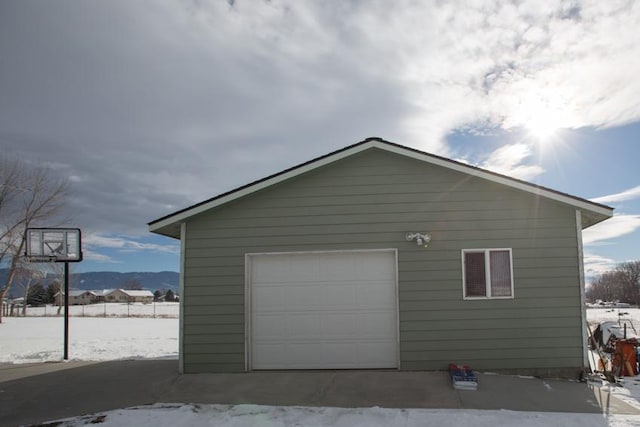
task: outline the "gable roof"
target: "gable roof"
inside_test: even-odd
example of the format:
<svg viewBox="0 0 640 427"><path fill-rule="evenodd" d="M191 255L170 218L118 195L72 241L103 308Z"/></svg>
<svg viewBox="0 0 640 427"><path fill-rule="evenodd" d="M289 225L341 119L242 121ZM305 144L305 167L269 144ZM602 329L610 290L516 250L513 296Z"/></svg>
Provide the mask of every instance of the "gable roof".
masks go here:
<svg viewBox="0 0 640 427"><path fill-rule="evenodd" d="M72 297L78 297L83 296L86 294L93 295L97 295L93 292L95 291L88 290L76 289L73 289L69 290L69 296ZM64 295L64 289L62 289L55 293L55 296Z"/></svg>
<svg viewBox="0 0 640 427"><path fill-rule="evenodd" d="M102 297L107 296L117 290L115 289L103 289L101 290L93 290L92 292L95 296Z"/></svg>
<svg viewBox="0 0 640 427"><path fill-rule="evenodd" d="M77 290L70 290L69 292L69 296L73 297L75 296L77 297L82 296L85 294L91 295L95 295L92 291L79 289L75 289Z"/></svg>
<svg viewBox="0 0 640 427"><path fill-rule="evenodd" d="M191 217L310 171L369 149L375 148L394 153L500 184L575 207L582 213L582 229L587 228L613 216L613 208L584 199L474 166L390 142L377 137L371 137L357 143L250 183L157 219L148 223L149 231L175 238L180 238L180 224Z"/></svg>
<svg viewBox="0 0 640 427"><path fill-rule="evenodd" d="M153 293L151 291L147 290L129 290L121 289L121 291L129 296L134 297L153 297Z"/></svg>

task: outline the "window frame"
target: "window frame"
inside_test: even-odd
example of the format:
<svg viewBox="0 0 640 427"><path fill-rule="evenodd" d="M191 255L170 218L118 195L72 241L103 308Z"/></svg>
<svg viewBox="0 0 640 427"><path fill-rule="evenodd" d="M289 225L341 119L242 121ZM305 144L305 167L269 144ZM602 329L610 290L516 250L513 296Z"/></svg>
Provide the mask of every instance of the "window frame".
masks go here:
<svg viewBox="0 0 640 427"><path fill-rule="evenodd" d="M514 299L514 281L513 258L513 253L512 248L479 248L475 249L462 249L461 252L463 300L473 300ZM509 255L510 281L510 296L493 296L491 293L491 279L490 256L491 252L504 252L505 250ZM486 291L484 296L467 296L466 271L465 255L468 253L484 253L485 271L485 283Z"/></svg>

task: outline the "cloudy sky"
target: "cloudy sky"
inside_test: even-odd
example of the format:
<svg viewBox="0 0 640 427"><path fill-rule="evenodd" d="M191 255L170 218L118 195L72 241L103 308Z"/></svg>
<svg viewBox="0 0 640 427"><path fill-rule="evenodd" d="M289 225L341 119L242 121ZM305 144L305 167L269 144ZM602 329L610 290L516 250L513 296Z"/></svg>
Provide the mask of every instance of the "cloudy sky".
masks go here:
<svg viewBox="0 0 640 427"><path fill-rule="evenodd" d="M178 269L179 242L148 234L146 223L170 212L372 136L466 162L615 207L617 217L584 232L587 269L591 275L621 262L640 259L640 143L640 1L368 1L364 2L270 1L63 1L3 0L0 4L0 145L4 154L47 164L71 180L73 226L82 227L85 259L77 270L153 271Z"/></svg>

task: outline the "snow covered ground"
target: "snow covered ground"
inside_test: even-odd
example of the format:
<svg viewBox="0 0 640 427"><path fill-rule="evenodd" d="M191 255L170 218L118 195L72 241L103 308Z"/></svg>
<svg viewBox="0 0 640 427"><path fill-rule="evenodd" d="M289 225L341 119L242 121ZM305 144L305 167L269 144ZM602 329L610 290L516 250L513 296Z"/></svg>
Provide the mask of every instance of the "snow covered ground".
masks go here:
<svg viewBox="0 0 640 427"><path fill-rule="evenodd" d="M640 308L589 308L587 311L587 318L590 323L594 324L606 321L630 321L635 328L640 328Z"/></svg>
<svg viewBox="0 0 640 427"><path fill-rule="evenodd" d="M283 407L248 405L196 405L184 403L158 404L124 409L70 419L59 425L70 427L98 424L104 427L132 425L141 426L220 426L224 427L277 426L440 426L444 427L487 426L495 427L506 426L564 426L569 427L640 426L640 416L499 411L411 409ZM178 319L145 317L116 318L117 317L71 317L70 322L70 359L89 361L140 358L177 357ZM29 317L6 317L0 325L0 363L19 363L57 361L62 360L63 317ZM631 319L636 328L640 326L640 309L588 309L589 322L616 320L620 317ZM640 408L640 379L627 378L624 387L603 385L619 397L635 407ZM121 310L126 317L126 303Z"/></svg>
<svg viewBox="0 0 640 427"><path fill-rule="evenodd" d="M167 357L178 358L178 318L117 318L69 317L69 356L71 360L98 361L124 359L138 359ZM64 317L4 317L0 329L0 363L29 363L61 361L63 357Z"/></svg>
<svg viewBox="0 0 640 427"><path fill-rule="evenodd" d="M70 419L57 426L64 427L72 427L98 424L102 427L139 426L172 427L180 426L201 427L209 426L226 427L250 427L267 426L274 427L297 426L371 427L422 427L426 426L449 427L504 427L508 426L529 427L555 426L570 427L623 427L640 426L640 416L527 412L520 412L501 410L458 410L359 408L287 407L248 405L210 405L157 404L149 406L137 407Z"/></svg>

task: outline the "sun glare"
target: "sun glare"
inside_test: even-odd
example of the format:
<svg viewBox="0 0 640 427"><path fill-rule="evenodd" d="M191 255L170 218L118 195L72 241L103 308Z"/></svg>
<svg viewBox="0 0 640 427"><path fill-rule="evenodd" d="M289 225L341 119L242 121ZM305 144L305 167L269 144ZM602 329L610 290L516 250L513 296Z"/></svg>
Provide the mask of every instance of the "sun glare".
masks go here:
<svg viewBox="0 0 640 427"><path fill-rule="evenodd" d="M544 99L538 96L533 96L524 100L520 106L521 110L518 116L522 127L527 131L528 135L538 143L543 144L549 143L557 136L559 131L563 126L566 116L566 112L562 105L557 102L553 102L549 99Z"/></svg>
<svg viewBox="0 0 640 427"><path fill-rule="evenodd" d="M553 118L544 113L537 113L535 116L531 117L525 127L530 136L537 140L540 143L546 143L553 139L557 134L560 127Z"/></svg>

